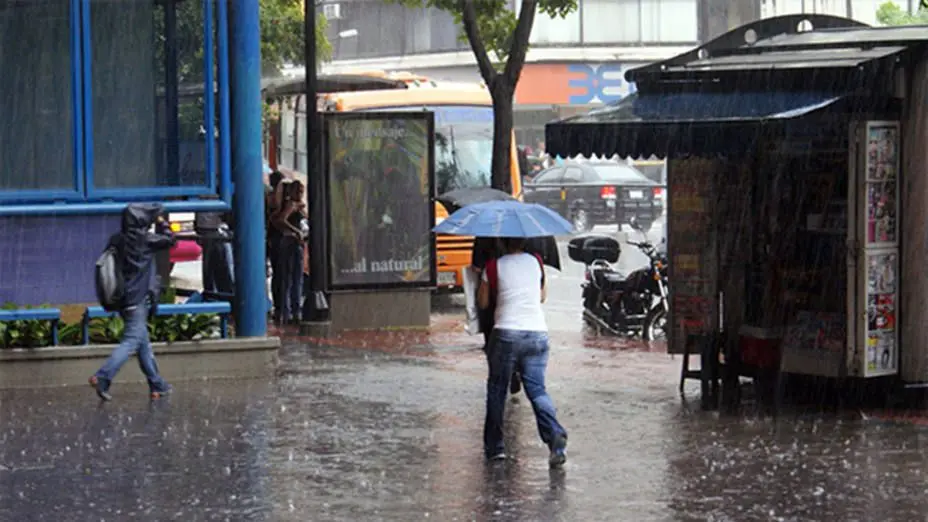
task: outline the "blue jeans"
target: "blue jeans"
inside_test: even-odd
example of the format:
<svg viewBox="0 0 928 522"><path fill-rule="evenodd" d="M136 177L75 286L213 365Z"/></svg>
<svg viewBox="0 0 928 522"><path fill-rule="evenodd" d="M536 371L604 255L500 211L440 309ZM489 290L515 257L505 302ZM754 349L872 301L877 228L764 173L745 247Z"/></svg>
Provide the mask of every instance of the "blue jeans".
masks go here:
<svg viewBox="0 0 928 522"><path fill-rule="evenodd" d="M281 310L280 319L283 321L300 319L302 308L303 270L303 243L294 237L286 236L281 240L279 253L282 278L279 283L281 294Z"/></svg>
<svg viewBox="0 0 928 522"><path fill-rule="evenodd" d="M147 305L142 304L124 309L121 313L125 325L123 335L120 343L100 369L95 374L105 391L107 390L122 366L133 354L137 355L139 366L146 377L151 392L159 392L166 391L167 384L159 374L149 337L147 321L149 309Z"/></svg>
<svg viewBox="0 0 928 522"><path fill-rule="evenodd" d="M566 431L557 421L555 407L545 388L545 374L549 350L547 332L494 329L488 354L489 374L487 385L486 414L484 430L484 449L488 458L504 451L503 436L503 423L505 404L509 388L509 382L514 370L520 372L525 392L531 402L536 419L539 434L542 441L549 446L558 437L567 437Z"/></svg>

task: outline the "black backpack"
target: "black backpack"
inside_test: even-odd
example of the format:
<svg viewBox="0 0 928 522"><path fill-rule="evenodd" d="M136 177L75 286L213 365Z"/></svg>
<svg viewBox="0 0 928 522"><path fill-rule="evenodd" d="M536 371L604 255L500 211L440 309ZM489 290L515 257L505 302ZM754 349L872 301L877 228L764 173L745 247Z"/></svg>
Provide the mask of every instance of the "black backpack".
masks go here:
<svg viewBox="0 0 928 522"><path fill-rule="evenodd" d="M113 245L104 250L98 259L95 266L95 285L98 301L103 308L108 311L119 311L122 307L125 294L125 284L121 261L118 249Z"/></svg>

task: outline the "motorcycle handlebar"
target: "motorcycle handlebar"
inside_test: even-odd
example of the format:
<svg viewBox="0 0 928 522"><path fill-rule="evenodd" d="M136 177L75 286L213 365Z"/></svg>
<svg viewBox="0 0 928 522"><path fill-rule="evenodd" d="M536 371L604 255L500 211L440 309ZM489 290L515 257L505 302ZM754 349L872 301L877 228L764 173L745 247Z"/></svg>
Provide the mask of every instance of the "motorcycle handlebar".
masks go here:
<svg viewBox="0 0 928 522"><path fill-rule="evenodd" d="M656 259L657 258L662 257L657 250L654 245L649 242L642 242L638 243L630 241L625 241L628 245L637 247L643 251L648 256Z"/></svg>

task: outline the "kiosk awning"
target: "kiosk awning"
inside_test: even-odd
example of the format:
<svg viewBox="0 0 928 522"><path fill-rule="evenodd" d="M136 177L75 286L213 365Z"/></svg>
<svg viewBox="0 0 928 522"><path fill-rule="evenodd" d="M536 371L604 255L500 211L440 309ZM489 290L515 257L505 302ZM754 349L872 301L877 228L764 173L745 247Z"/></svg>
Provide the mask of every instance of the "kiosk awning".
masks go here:
<svg viewBox="0 0 928 522"><path fill-rule="evenodd" d="M831 92L713 92L633 94L616 103L587 113L546 125L546 149L551 154L563 157L599 155L603 156L646 157L653 155L663 156L670 149L686 144L686 148L710 152L720 147L736 149L757 138L755 132L745 132L746 127L772 122L794 119L829 107L842 99L842 95Z"/></svg>
<svg viewBox="0 0 928 522"><path fill-rule="evenodd" d="M924 27L869 27L853 20L825 15L801 14L762 19L734 29L690 51L668 59L627 71L624 78L637 86L639 94L584 115L546 125L546 150L565 158L577 155L665 156L672 153L731 154L747 151L766 132L783 130L793 135L835 132L821 127L836 120L831 114L847 116L853 112L872 111L895 95L893 89L896 70L921 59L928 48L928 30ZM801 116L814 121L793 124Z"/></svg>

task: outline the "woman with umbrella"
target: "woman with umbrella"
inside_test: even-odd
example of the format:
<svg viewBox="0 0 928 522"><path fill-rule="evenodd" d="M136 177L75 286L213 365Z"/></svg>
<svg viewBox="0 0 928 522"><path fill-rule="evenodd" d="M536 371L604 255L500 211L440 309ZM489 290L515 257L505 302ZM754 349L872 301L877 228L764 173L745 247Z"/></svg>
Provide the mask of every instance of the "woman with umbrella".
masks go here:
<svg viewBox="0 0 928 522"><path fill-rule="evenodd" d="M453 190L440 195L437 199L446 208L449 213L453 213L465 206L495 201L517 201L510 194L490 187L472 187ZM506 253L498 237L475 237L472 253L472 266L479 271L483 271L488 261L499 258ZM529 238L525 246L525 252L540 255L544 264L560 270L560 260L556 241L553 236ZM494 326L495 302L492 296L488 307L478 310L477 317L480 330L484 336L484 353L488 351L490 336ZM516 370L510 380L510 393L517 394L521 388L521 381Z"/></svg>
<svg viewBox="0 0 928 522"><path fill-rule="evenodd" d="M520 374L526 394L530 399L536 418L540 437L550 450L549 465L559 468L566 460L567 433L557 420L554 404L544 387L549 348L546 322L542 306L545 296L544 268L540 256L525 252L526 238L570 234L572 226L553 211L537 205L528 205L515 201L495 201L467 206L457 211L435 228L435 232L457 235L500 238L505 249L504 256L488 261L482 274L478 295L478 305L485 309L495 300L494 326L487 352L489 370L484 431L484 455L490 460L505 459L502 424L506 397L513 372L517 370Z"/></svg>

